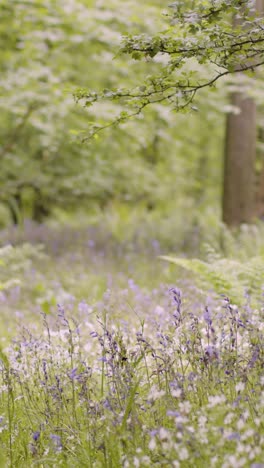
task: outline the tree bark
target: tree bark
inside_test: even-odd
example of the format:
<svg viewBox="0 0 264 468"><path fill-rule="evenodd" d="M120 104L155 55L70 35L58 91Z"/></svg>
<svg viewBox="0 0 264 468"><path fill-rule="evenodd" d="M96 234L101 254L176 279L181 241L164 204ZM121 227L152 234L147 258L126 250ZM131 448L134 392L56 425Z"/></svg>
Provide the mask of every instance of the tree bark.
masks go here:
<svg viewBox="0 0 264 468"><path fill-rule="evenodd" d="M264 152L262 148L259 155L257 152L257 157L260 159L261 163L261 170L257 177L256 190L256 195L255 212L257 217L262 219L263 221L264 219ZM258 11L262 14L264 13L264 0L257 0L257 7ZM259 139L262 144L264 143L264 130L263 128L259 128ZM259 110L263 112L263 107Z"/></svg>
<svg viewBox="0 0 264 468"><path fill-rule="evenodd" d="M255 188L254 165L256 153L256 105L253 99L238 92L231 95L231 104L241 110L239 114L230 113L227 117L226 130L224 173L223 214L223 221L229 226L233 226L251 222L254 216L254 200L255 196L254 192Z"/></svg>
<svg viewBox="0 0 264 468"><path fill-rule="evenodd" d="M229 226L236 226L245 223L250 223L254 219L255 211L255 170L256 146L257 127L256 108L256 104L253 99L242 92L235 92L230 96L231 105L239 109L239 114L233 113L228 114L226 122L225 156L224 159L224 178L223 189L222 212L223 221ZM256 0L255 5L256 11L263 12L264 8L264 0Z"/></svg>

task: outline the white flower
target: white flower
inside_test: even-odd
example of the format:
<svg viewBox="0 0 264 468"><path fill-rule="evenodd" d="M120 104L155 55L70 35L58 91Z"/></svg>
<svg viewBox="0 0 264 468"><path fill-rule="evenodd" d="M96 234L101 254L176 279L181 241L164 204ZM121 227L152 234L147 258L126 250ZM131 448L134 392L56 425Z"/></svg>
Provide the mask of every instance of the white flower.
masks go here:
<svg viewBox="0 0 264 468"><path fill-rule="evenodd" d="M159 436L162 441L168 440L171 437L169 437L170 435L168 430L162 427L159 432Z"/></svg>
<svg viewBox="0 0 264 468"><path fill-rule="evenodd" d="M153 402L158 399L165 395L166 392L163 390L159 390L155 385L153 386L152 386L148 395L148 399Z"/></svg>
<svg viewBox="0 0 264 468"><path fill-rule="evenodd" d="M207 417L205 415L201 415L199 418L198 422L199 426L200 427L202 428L206 425L207 421Z"/></svg>
<svg viewBox="0 0 264 468"><path fill-rule="evenodd" d="M244 440L248 440L246 439L250 438L254 436L254 430L251 428L246 431L245 432L242 436L241 439Z"/></svg>
<svg viewBox="0 0 264 468"><path fill-rule="evenodd" d="M154 450L155 450L156 446L156 440L153 438L151 438L151 439L148 446L151 451Z"/></svg>
<svg viewBox="0 0 264 468"><path fill-rule="evenodd" d="M218 461L218 456L214 456L211 460L211 465L212 467L216 465L217 465Z"/></svg>
<svg viewBox="0 0 264 468"><path fill-rule="evenodd" d="M165 309L159 305L157 305L154 310L154 313L158 315L163 315L165 313Z"/></svg>
<svg viewBox="0 0 264 468"><path fill-rule="evenodd" d="M208 408L212 408L214 407L225 403L226 399L224 395L217 395L215 396L209 396L208 401Z"/></svg>
<svg viewBox="0 0 264 468"><path fill-rule="evenodd" d="M237 428L238 430L242 430L244 428L245 424L245 422L241 419L239 419L237 423Z"/></svg>
<svg viewBox="0 0 264 468"><path fill-rule="evenodd" d="M181 461L186 460L189 458L189 454L187 449L185 448L187 447L184 447L180 449L178 453L179 457L179 458Z"/></svg>
<svg viewBox="0 0 264 468"><path fill-rule="evenodd" d="M229 425L232 421L235 415L233 414L235 413L228 413L224 420L224 424L227 425Z"/></svg>
<svg viewBox="0 0 264 468"><path fill-rule="evenodd" d="M174 461L173 462L173 467L176 468L180 468L180 463L176 460Z"/></svg>
<svg viewBox="0 0 264 468"><path fill-rule="evenodd" d="M244 390L245 388L245 384L242 382L240 382L236 384L235 388L237 393Z"/></svg>
<svg viewBox="0 0 264 468"><path fill-rule="evenodd" d="M174 389L171 391L171 395L175 398L180 398L182 394L182 393L181 389Z"/></svg>
<svg viewBox="0 0 264 468"><path fill-rule="evenodd" d="M180 411L187 414L190 413L192 407L190 402L188 401L184 401L179 404Z"/></svg>

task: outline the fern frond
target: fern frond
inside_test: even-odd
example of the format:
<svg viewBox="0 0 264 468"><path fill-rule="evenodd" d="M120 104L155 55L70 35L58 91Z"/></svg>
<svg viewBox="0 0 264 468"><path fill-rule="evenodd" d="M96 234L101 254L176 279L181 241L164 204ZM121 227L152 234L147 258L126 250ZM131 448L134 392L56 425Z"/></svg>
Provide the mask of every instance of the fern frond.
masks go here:
<svg viewBox="0 0 264 468"><path fill-rule="evenodd" d="M210 289L214 289L217 294L223 294L227 296L234 302L240 305L244 300L244 294L247 289L253 297L258 292L264 283L264 256L255 257L246 262L242 262L237 260L217 257L213 260L212 256L208 262L202 261L198 259L186 259L170 256L161 256L160 258L187 270L193 274L200 287L206 292Z"/></svg>

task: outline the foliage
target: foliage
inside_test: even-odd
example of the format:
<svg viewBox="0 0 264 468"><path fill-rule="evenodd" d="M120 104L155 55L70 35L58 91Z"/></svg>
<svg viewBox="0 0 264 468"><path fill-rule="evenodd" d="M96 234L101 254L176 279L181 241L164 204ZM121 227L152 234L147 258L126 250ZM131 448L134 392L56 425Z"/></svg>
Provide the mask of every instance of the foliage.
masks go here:
<svg viewBox="0 0 264 468"><path fill-rule="evenodd" d="M121 35L126 33L144 32L150 35L165 27L159 2L149 1L144 4L144 15L141 14L142 4L132 1L127 8L120 7L120 1L113 0L104 5L99 2L95 5L90 1L45 2L45 6L32 2L29 6L18 0L13 0L0 5L4 20L1 24L1 36L5 52L0 60L1 74L1 152L0 201L7 206L10 213L10 221L22 223L24 218L32 218L39 222L52 214L57 214L58 209L71 213L81 206L84 212L119 210L119 205L136 206L160 212L177 211L180 218L186 207L190 208L190 227L210 203L214 208L220 195L222 165L221 160L223 121L221 113L226 107L225 91L221 88L211 99L206 91L201 92L199 99L199 114L194 112L176 117L161 105L156 105L141 117L122 126L109 129L102 138L95 139L88 145L77 144L79 140L86 136L88 126L110 118L120 111L120 106L113 102L105 102L93 108L83 109L73 103L72 93L78 86L104 89L117 86L121 83L129 87L148 72L156 73L160 68L159 58L150 63L138 63L121 55L115 57ZM0 207L1 224L6 223L7 216ZM106 76L105 67L109 70Z"/></svg>
<svg viewBox="0 0 264 468"><path fill-rule="evenodd" d="M20 284L20 275L22 271L23 275L31 267L32 263L32 259L42 261L45 257L43 252L41 246L33 246L29 244L25 244L21 246L13 247L10 245L0 248L0 291L8 289Z"/></svg>
<svg viewBox="0 0 264 468"><path fill-rule="evenodd" d="M220 225L216 205L221 193L221 160L224 112L229 111L226 96L228 90L221 86L211 95L207 86L237 71L237 61L241 60L242 68L252 68L252 60L263 60L263 21L246 8L243 1L176 1L162 15L161 1L111 0L106 3L100 0L5 0L0 4L2 53L0 58L1 144L0 200L8 209L15 225L0 233L0 293L2 333L0 343L0 465L13 467L34 466L148 467L154 465L211 467L260 466L263 459L263 342L263 226L247 227L232 233ZM242 25L230 30L231 16L239 11ZM248 88L257 82L251 70L242 84ZM201 253L201 239L214 247L205 253ZM178 258L164 257L169 250L178 251ZM72 92L84 105L83 109L72 101ZM170 103L173 110L185 110L176 116L163 103ZM182 257L187 251L198 257L192 260ZM102 140L97 133L106 126L105 136ZM90 138L90 146L77 143ZM124 34L120 54L115 54ZM28 216L38 223L23 222ZM40 222L52 215L48 225ZM196 109L192 102L197 90ZM261 92L254 90L259 102Z"/></svg>
<svg viewBox="0 0 264 468"><path fill-rule="evenodd" d="M206 300L193 279L184 271L171 269L168 262L159 262L160 246L149 239L132 238L126 242L106 231L105 225L79 229L28 224L23 231L17 227L1 233L1 242L5 243L6 235L15 245L28 240L32 245L42 242L50 256L34 255L35 249L15 247L2 249L2 257L6 259L4 274L21 278L21 288L12 287L0 293L2 330L0 356L0 463L4 466L34 466L41 463L47 466L107 466L114 462L115 466L148 466L163 464L181 466L244 466L261 463L263 456L263 295L258 285L264 280L257 276L252 298L245 297L241 285L259 268L259 275L264 268L248 258L247 267L241 263L222 259L222 265L230 267L230 276L224 276L237 298L236 306L228 297L222 298L213 293L216 283L211 270L208 275ZM245 229L236 247L245 253L257 235ZM211 258L201 263L208 272L208 264L221 266L219 255L211 251ZM243 272L243 278L235 277L233 264Z"/></svg>
<svg viewBox="0 0 264 468"><path fill-rule="evenodd" d="M9 463L13 466L33 466L37 463L53 466L85 465L90 466L147 466L166 463L171 466L223 466L227 467L261 463L263 456L263 331L261 314L249 308L245 311L233 308L228 300L222 304L213 303L211 307L190 308L186 305L180 290L174 287L171 291L172 300L165 308L158 304L151 315L125 323L121 318L113 318L113 299L109 291L95 311L98 320L93 320L89 305L84 301L79 306L81 321L67 314L67 306L58 306L57 317L50 321L43 315L43 331L39 334L25 330L22 336L0 353L1 400L1 455L5 464ZM138 304L144 300L140 290L131 284Z"/></svg>
<svg viewBox="0 0 264 468"><path fill-rule="evenodd" d="M151 146L152 138L145 137L142 131L141 141L136 141L133 128L127 132L117 131L113 142L111 137L104 142L96 142L90 149L75 142L77 132L86 130L87 124L87 114L74 104L71 94L76 85L92 86L99 81L101 85L112 84L123 75L129 82L127 66L120 60L115 62L117 66L115 70L112 64L114 44L118 43L119 34L127 29L133 29L135 18L140 26L141 21L138 15L138 5L131 2L129 11L120 7L119 2L111 1L106 7L89 1L62 1L26 4L19 0L1 3L2 22L1 35L5 51L1 59L1 105L2 109L1 124L1 187L0 200L9 206L14 221L19 222L25 216L40 221L47 216L55 205L70 210L82 203L86 207L93 204L103 205L116 194L122 198L136 199L150 193L154 182L158 184L158 178L153 177L148 163L139 156L144 146ZM148 10L149 28L156 9L151 3L145 5ZM107 63L111 70L109 77L103 76L102 70ZM126 153L128 157L135 157L138 165L123 160ZM113 111L104 107L103 114L108 115ZM123 14L119 17L115 14L117 9ZM88 120L94 120L94 115L90 114ZM96 118L101 118L98 112Z"/></svg>
<svg viewBox="0 0 264 468"><path fill-rule="evenodd" d="M255 2L244 0L232 0L225 2L219 0L212 2L199 0L195 2L176 1L169 6L170 10L166 14L169 23L166 29L154 35L126 35L120 50L120 54L128 54L135 60L147 59L151 61L160 58L161 70L159 74L150 75L135 87L129 88L106 89L99 93L92 91L81 90L76 93L76 99L84 101L84 106L89 107L95 102L107 99L124 103L127 109L122 111L115 119L104 125L97 124L92 126L87 138L90 138L102 130L112 125L121 124L130 118L138 115L150 104L161 103L165 102L177 111L186 109L192 104L197 91L209 87L213 87L219 79L231 74L254 70L264 63L263 19L255 13ZM231 20L234 15L237 20L235 26Z"/></svg>
<svg viewBox="0 0 264 468"><path fill-rule="evenodd" d="M207 261L208 262L197 259L187 259L170 256L161 256L160 258L192 272L200 285L204 289L205 293L212 288L216 293L225 295L230 298L233 302L238 303L246 293L255 298L263 284L264 272L264 257L254 257L244 262L228 258L222 258L211 251Z"/></svg>
<svg viewBox="0 0 264 468"><path fill-rule="evenodd" d="M158 220L160 213L168 218L175 212L180 220L188 209L189 230L203 222L208 212L215 213L215 223L219 216L218 201L221 195L223 135L224 113L230 111L226 101L227 88L220 86L211 93L205 88L198 93L195 105L200 112L190 108L176 118L174 113L160 103L150 106L133 120L106 130L103 138L92 139L89 145L78 144L90 132L103 127L122 112L126 112L123 99L112 99L119 88L131 90L137 80L142 97L154 83L151 78L165 75L170 63L177 62L177 57L169 48L170 41L189 47L189 53L205 41L205 28L210 23L209 29L215 37L208 51L211 59L222 33L227 38L219 57L223 57L226 48L232 45L232 37L227 35L232 8L238 8L234 1L226 5L217 1L214 8L222 10L209 12L208 2L198 2L195 16L190 16L192 2L173 4L162 16L163 6L157 1L151 0L147 2L129 1L124 8L118 0L109 0L107 4L85 0L34 2L26 3L21 0L2 1L0 34L4 52L0 58L1 144L0 203L7 207L9 215L0 205L0 223L4 226L8 221L22 224L24 218L32 218L38 222L63 211L70 215L81 208L81 217L98 212L114 213L138 206L149 216L148 211L154 211L153 218ZM202 63L201 59L184 58L168 79L176 76L185 80L190 76L206 82L218 68L214 64ZM74 103L72 96L74 92L85 102L86 91L78 93L78 88L104 90L101 97L108 97L95 106L82 108ZM150 49L156 40L159 47L159 29L166 51L150 57ZM242 47L240 54L261 53L261 38L253 48ZM135 51L143 60L131 58L134 37L143 51ZM258 101L263 101L263 88L260 84L252 90ZM250 26L255 25L254 39L257 35L263 21L256 17ZM256 79L254 74L243 81L243 85L251 88ZM117 53L122 34L124 38L121 53ZM237 31L238 37L251 34L246 31ZM94 91L94 98L100 97L100 91ZM147 73L149 77L147 84L143 84ZM263 165L259 156L258 169Z"/></svg>

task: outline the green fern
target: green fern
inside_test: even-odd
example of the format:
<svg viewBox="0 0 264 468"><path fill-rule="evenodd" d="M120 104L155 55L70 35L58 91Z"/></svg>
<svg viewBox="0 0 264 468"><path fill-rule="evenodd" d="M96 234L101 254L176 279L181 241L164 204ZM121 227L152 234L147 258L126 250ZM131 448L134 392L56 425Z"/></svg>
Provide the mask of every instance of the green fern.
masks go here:
<svg viewBox="0 0 264 468"><path fill-rule="evenodd" d="M258 295L264 282L264 256L255 257L245 262L226 258L219 258L219 256L209 256L207 262L196 259L186 259L169 256L161 256L160 258L187 270L193 274L200 287L206 292L210 289L214 289L217 294L223 294L227 296L234 302L240 305L244 300L244 294L247 289L254 299L257 293Z"/></svg>
<svg viewBox="0 0 264 468"><path fill-rule="evenodd" d="M0 248L0 291L6 290L16 285L21 283L21 279L19 278L21 271L25 271L30 268L32 262L32 258L36 258L42 261L45 257L45 255L42 251L42 246L32 246L29 244L25 244L23 245L14 247L10 245Z"/></svg>

